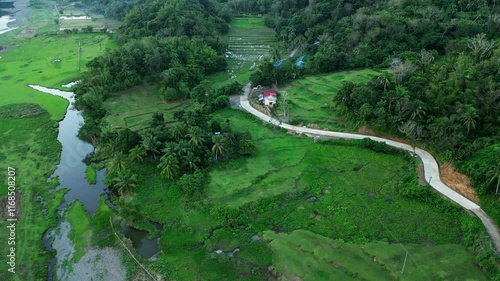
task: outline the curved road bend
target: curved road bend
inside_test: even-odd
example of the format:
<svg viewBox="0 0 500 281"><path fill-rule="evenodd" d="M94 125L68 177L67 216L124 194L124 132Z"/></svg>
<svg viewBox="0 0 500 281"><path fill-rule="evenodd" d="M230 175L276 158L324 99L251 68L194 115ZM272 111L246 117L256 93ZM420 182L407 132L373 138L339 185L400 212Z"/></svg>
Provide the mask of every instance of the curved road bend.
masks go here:
<svg viewBox="0 0 500 281"><path fill-rule="evenodd" d="M443 183L440 179L439 165L432 155L428 152L416 147L415 152L422 161L424 168L426 181L437 191L459 205L477 215L485 227L494 244L497 254L500 253L500 234L496 225L490 217L476 204L450 188ZM244 87L244 94L240 96L240 104L243 109L262 120L282 128L300 133L315 135L348 139L358 139L369 138L375 141L382 142L393 147L411 152L413 152L413 148L410 145L387 139L378 137L349 133L338 132L321 130L295 126L283 123L262 113L251 106L248 100L248 96L250 91L250 83Z"/></svg>

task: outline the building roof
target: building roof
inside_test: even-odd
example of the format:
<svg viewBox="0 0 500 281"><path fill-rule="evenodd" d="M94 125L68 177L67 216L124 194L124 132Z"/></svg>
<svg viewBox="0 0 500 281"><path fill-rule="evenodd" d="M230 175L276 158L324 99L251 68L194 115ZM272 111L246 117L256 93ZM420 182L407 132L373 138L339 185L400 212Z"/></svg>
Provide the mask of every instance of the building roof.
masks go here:
<svg viewBox="0 0 500 281"><path fill-rule="evenodd" d="M277 97L277 95L276 91L272 90L268 90L264 92L264 97Z"/></svg>
<svg viewBox="0 0 500 281"><path fill-rule="evenodd" d="M305 61L307 58L307 56L299 56L301 57L297 58L296 63L303 61Z"/></svg>
<svg viewBox="0 0 500 281"><path fill-rule="evenodd" d="M274 66L277 67L281 66L284 62L282 61L278 61L274 63Z"/></svg>

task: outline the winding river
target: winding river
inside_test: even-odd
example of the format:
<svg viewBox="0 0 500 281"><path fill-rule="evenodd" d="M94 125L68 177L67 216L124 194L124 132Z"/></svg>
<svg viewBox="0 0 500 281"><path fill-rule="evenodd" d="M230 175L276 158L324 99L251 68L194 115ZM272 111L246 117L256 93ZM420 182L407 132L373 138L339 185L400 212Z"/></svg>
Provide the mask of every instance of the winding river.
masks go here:
<svg viewBox="0 0 500 281"><path fill-rule="evenodd" d="M58 225L54 228L47 230L43 238L47 251L56 250L57 254L51 259L47 280L52 281L57 274L58 279L71 280L81 280L93 278L94 267L99 255L108 255L108 260L100 262L101 271L111 271L114 277L122 275L119 255L114 255L111 249L89 249L86 255L92 263L80 264L75 264L72 272L64 263L71 260L74 252L74 246L68 235L71 230L71 226L64 218L65 206L76 200L81 201L88 215L93 215L98 208L100 196L104 193L107 198L106 202L111 208L117 209L109 200L106 184L104 184L105 170L97 171L96 184L89 184L85 176L86 165L83 161L88 154L94 151L93 146L77 137L78 131L85 122L80 111L76 110L73 105L75 100L74 93L35 85L28 86L41 92L61 97L69 101L64 119L59 122L58 135L57 139L62 145L61 159L56 169L49 179L58 178L59 186L54 190L67 189L63 202L58 208ZM157 238L149 239L148 232L128 227L123 232L132 242L137 252L145 258L149 258L158 252ZM77 82L62 85L69 88ZM161 230L161 226L155 224L158 230ZM125 280L123 276L116 280ZM79 270L77 275L72 273ZM116 275L117 271L121 274Z"/></svg>
<svg viewBox="0 0 500 281"><path fill-rule="evenodd" d="M91 215L97 210L101 194L106 191L106 187L103 182L105 174L105 170L97 171L96 184L90 185L85 177L86 164L82 161L88 154L94 151L94 147L90 144L84 141L80 140L77 136L78 131L84 122L81 112L75 109L73 105L75 100L74 93L44 87L35 85L28 85L32 88L39 91L64 98L69 102L64 119L59 122L58 140L62 145L61 159L55 171L49 179L57 177L60 183L56 190L64 188L68 191L64 197L64 201L58 208L58 224L56 228L64 229L64 225L61 224L61 216L64 209L67 205L75 200L81 201L88 214ZM69 246L62 243L52 243L61 235L61 231L56 235L54 229L49 229L45 234L43 239L47 250L57 250L57 255L53 257L50 263L47 280L53 280L56 266L58 261L64 254Z"/></svg>

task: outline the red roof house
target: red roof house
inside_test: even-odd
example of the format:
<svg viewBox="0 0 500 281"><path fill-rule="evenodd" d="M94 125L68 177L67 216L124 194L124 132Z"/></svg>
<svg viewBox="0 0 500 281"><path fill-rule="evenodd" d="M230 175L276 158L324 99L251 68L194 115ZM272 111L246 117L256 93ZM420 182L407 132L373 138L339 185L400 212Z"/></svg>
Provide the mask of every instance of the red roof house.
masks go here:
<svg viewBox="0 0 500 281"><path fill-rule="evenodd" d="M266 105L272 107L276 104L277 96L277 95L276 91L272 90L266 90L263 95L264 97L264 105Z"/></svg>

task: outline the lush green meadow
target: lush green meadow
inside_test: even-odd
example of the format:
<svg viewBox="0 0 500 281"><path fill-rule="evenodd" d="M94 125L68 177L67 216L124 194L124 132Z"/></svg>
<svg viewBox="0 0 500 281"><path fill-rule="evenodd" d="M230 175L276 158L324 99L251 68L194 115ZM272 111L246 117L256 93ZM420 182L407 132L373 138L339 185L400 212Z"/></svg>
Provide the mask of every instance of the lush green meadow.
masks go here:
<svg viewBox="0 0 500 281"><path fill-rule="evenodd" d="M51 175L59 161L60 143L56 141L57 133L57 127L49 114L38 105L32 104L17 104L0 107L0 128L2 132L2 141L0 145L0 157L2 165L2 171L0 175L0 182L5 183L0 191L0 202L3 207L7 206L7 167L15 167L16 197L16 208L18 221L16 225L16 273L11 280L39 280L47 277L47 265L50 255L45 249L42 238L44 232L51 226L55 226L56 209L58 205L62 203L65 191L46 192L57 185L57 181L47 182L47 178ZM6 243L9 233L6 229L7 223L2 219L0 223L0 239ZM4 261L0 265L0 270L6 277L8 265ZM6 244L0 248L0 256L6 257L8 248ZM45 209L48 220L44 217L43 208ZM6 218L3 209L1 217Z"/></svg>
<svg viewBox="0 0 500 281"><path fill-rule="evenodd" d="M28 14L28 24L1 36L0 43L7 49L1 53L0 66L0 126L3 133L0 145L0 156L3 171L0 175L1 182L6 183L7 166L14 167L16 171L17 197L19 201L17 208L20 212L16 229L16 274L9 276L12 280L41 280L46 278L50 256L54 254L46 251L42 239L44 232L56 224L56 209L63 201L66 190L62 189L52 192L47 192L58 185L57 180L46 182L59 162L61 145L57 140L57 120L63 119L68 103L65 99L36 91L26 85L33 84L57 88L64 84L78 79L80 75L77 62L78 42L82 44L81 63L81 72L86 69L85 64L96 55L103 53L105 49L114 47L107 35L46 35L56 29L50 10L37 9ZM6 188L0 191L0 199L2 206L6 206ZM0 240L7 241L8 232L0 230ZM1 272L7 272L7 264L2 261L0 268ZM7 253L7 247L0 247L0 253L4 258ZM5 230L7 226L2 219L0 227ZM39 36L32 37L37 31Z"/></svg>
<svg viewBox="0 0 500 281"><path fill-rule="evenodd" d="M26 85L33 84L48 87L61 88L62 85L77 79L82 71L86 70L85 64L96 56L104 52L106 48L112 48L108 35L82 34L77 35L45 36L37 37L18 43L16 47L12 47L6 52L2 53L0 61L0 79L2 86L2 90L0 94L0 106L17 103L34 103L39 104L48 111L54 120L61 120L66 110L67 101L59 97L53 96L31 89ZM78 46L81 42L81 72L78 70Z"/></svg>
<svg viewBox="0 0 500 281"><path fill-rule="evenodd" d="M157 230L149 221L159 222L164 228L158 242L161 252L151 260L139 260L166 280L265 280L283 278L309 280L353 279L454 280L485 280L484 274L474 267L473 256L462 245L461 221L469 215L448 203L433 204L402 196L396 186L410 169L416 178L414 160L399 153L383 154L362 147L354 141L317 142L309 138L295 136L264 124L243 112L226 109L214 113L212 117L235 132L250 132L256 146L255 156L216 163L207 173L210 180L201 199L185 198L176 183L161 178L156 164L146 160L139 164L126 161L125 165L138 177L138 182L132 193L116 201L120 206L118 213L127 223L156 235ZM93 57L114 46L105 34L80 34L58 36L40 36L21 43L2 55L0 62L0 79L4 90L0 95L0 125L6 141L0 144L0 160L18 170L22 214L17 234L19 245L17 249L19 272L13 280L38 280L46 278L49 255L40 239L47 228L54 225L56 208L63 200L64 191L46 192L58 182L45 182L59 160L60 143L56 142L57 126L55 121L62 118L67 104L65 100L31 90L26 84L37 84L55 88L79 77L76 58L78 41L82 44L82 68ZM340 118L332 117L332 97L344 81L365 82L378 73L369 69L302 78L288 88L291 118L323 127L346 129ZM192 106L191 100L163 104L156 95L157 86L145 84L111 96L104 105L107 111L106 121L115 126L140 130L147 127L153 113L163 112L167 122L173 121L173 112ZM232 52L239 55L229 60L229 72L216 74L210 78L215 88L233 79L242 82L248 81L249 69L257 56L265 53L274 39L272 30L265 28L261 17L235 18L228 38ZM71 225L70 235L76 250L72 262L79 261L90 247L119 246L109 223L115 212L101 199L99 210L90 218L79 201L68 206L65 217ZM410 254L405 275L399 273L406 249ZM137 265L128 258L129 277L137 271ZM38 195L46 202L48 221L44 217ZM87 173L89 181L96 177L90 168ZM0 240L7 241L7 232L1 231ZM5 200L5 189L0 194L0 201ZM1 247L0 255L7 255L6 249ZM2 263L0 270L7 270L7 265ZM2 219L0 227L6 228ZM4 172L0 178L6 181Z"/></svg>
<svg viewBox="0 0 500 281"><path fill-rule="evenodd" d="M159 87L155 85L141 85L125 91L112 94L109 99L105 101L105 106L107 113L105 120L115 127L129 128L133 130L140 130L146 128L149 124L152 114L158 112L164 113L165 121L169 122L173 121L173 112L179 110L187 108L192 104L192 100L187 100L171 102L166 103L161 100L156 93Z"/></svg>
<svg viewBox="0 0 500 281"><path fill-rule="evenodd" d="M291 123L295 124L302 123L305 125L311 124L315 124L322 128L332 130L343 131L349 128L343 119L334 111L335 105L332 100L337 91L339 90L344 82L365 83L381 72L369 69L356 70L309 76L296 80L283 88L282 91L286 91L289 104L288 109L288 115Z"/></svg>
<svg viewBox="0 0 500 281"><path fill-rule="evenodd" d="M307 280L314 273L308 268L299 268L293 263L302 263L301 259L311 260L320 270L341 258L340 250L326 249L318 255L302 254L289 246L279 246L279 240L287 241L286 234L301 229L311 234L298 240L313 245L336 244L328 239L342 239L353 256L345 257L346 265L319 274L325 280L332 276L344 276L345 270L375 275L379 272L397 278L398 260L404 248L410 249L412 259L417 260L419 266L434 271L437 259L430 256L438 255L440 263L457 259L473 280L485 280L483 274L474 267L472 255L461 245L460 220L467 215L460 209L443 202L444 209L413 199L401 196L394 187L406 172L403 167L416 165L400 154L382 154L357 146L352 142L316 143L310 138L291 136L285 132L268 127L244 113L227 109L215 113L213 117L237 132L249 131L257 147L256 156L219 163L209 173L211 181L202 200L188 201L179 192L176 183L166 181L160 177L154 164L146 160L140 165L135 164L130 167L138 177L139 183L130 202L122 206L136 218L135 224L144 229L149 228L139 221L156 221L164 226L158 245L161 251L156 261L144 261L151 269L158 270L165 277L181 280L266 280L271 276L293 274ZM454 262L441 268L441 276L450 276L451 280L464 276L464 271L456 272ZM414 281L422 276L414 263L407 262ZM377 241L384 241L363 257L361 249ZM374 255L386 265L370 262L370 255ZM291 267L289 272L281 270L283 265ZM232 258L226 255L239 248ZM225 253L217 255L217 249ZM362 263L356 264L358 258Z"/></svg>
<svg viewBox="0 0 500 281"><path fill-rule="evenodd" d="M389 244L385 242L381 242L362 244L352 244L318 235L308 231L297 230L288 234L265 231L263 237L268 241L276 259L275 270L292 280L297 277L301 280L378 280L382 281L393 280L487 280L484 275L471 261L467 252L459 245L448 245L428 246L412 244ZM402 273L406 252L408 250L408 257Z"/></svg>

